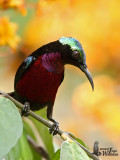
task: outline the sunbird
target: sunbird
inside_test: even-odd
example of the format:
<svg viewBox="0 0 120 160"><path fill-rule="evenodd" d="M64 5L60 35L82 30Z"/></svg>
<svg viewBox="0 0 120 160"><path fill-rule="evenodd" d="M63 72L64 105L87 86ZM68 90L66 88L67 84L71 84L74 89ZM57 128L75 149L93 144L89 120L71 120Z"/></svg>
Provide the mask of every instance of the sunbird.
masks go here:
<svg viewBox="0 0 120 160"><path fill-rule="evenodd" d="M24 104L24 108L23 113L30 107L31 110L36 111L41 109L47 106L47 118L51 121L54 123L50 129L50 133L54 135L56 134L59 129L59 123L52 118L53 108L56 96L57 91L64 79L64 66L67 64L73 65L77 67L83 72L84 72L88 79L91 85L93 90L94 90L94 85L92 77L88 69L87 70L86 60L86 56L81 44L77 39L70 37L63 37L53 42L51 42L41 47L36 50L25 59L19 67L16 73L14 83L14 91L9 94L14 98L20 102Z"/></svg>

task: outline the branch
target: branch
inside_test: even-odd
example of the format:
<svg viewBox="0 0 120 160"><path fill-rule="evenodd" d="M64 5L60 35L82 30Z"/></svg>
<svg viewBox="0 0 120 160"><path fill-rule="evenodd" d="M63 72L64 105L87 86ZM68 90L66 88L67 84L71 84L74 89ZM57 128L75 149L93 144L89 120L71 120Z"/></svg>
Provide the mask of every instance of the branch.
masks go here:
<svg viewBox="0 0 120 160"><path fill-rule="evenodd" d="M42 155L42 157L47 158L45 159L49 160L49 157L47 153L42 147L37 145L35 141L28 135L27 137L28 141L33 148L38 154Z"/></svg>
<svg viewBox="0 0 120 160"><path fill-rule="evenodd" d="M86 148L78 142L66 132L63 131L59 129L58 132L58 133L64 141L67 140L76 142L87 154L88 156L94 160L100 160L97 156L92 153ZM37 120L42 123L49 128L53 127L52 126L52 124L40 116L36 114L32 111L30 109L29 115L36 119ZM22 110L24 106L24 105L13 98L8 94L4 92L0 91L0 95L1 94L5 97L11 100L18 108Z"/></svg>

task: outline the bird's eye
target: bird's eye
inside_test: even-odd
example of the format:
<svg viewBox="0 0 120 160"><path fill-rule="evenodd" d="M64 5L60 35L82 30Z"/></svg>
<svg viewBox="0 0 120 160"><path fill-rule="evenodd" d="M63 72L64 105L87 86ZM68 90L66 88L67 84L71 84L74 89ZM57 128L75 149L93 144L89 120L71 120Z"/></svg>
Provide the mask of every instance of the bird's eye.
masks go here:
<svg viewBox="0 0 120 160"><path fill-rule="evenodd" d="M75 52L74 50L72 54L74 58L78 58L80 55L78 51L76 49Z"/></svg>

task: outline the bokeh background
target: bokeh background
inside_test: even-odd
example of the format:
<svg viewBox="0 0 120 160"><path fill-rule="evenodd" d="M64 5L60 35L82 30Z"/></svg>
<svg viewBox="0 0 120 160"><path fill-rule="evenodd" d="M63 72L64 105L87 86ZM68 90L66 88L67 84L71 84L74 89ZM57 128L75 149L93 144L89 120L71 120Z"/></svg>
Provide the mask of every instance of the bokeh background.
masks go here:
<svg viewBox="0 0 120 160"><path fill-rule="evenodd" d="M117 150L118 154L120 154L120 0L85 0L87 1L79 0L1 0L0 3L0 89L7 92L13 91L14 81L14 76L17 69L20 64L24 59L26 57L36 49L45 44L64 36L73 37L80 41L86 53L88 67L94 79L95 90L92 92L90 84L84 74L77 68L70 66L66 66L64 83L63 82L58 91L55 103L53 116L60 124L60 128L73 133L84 141L92 150L94 142L97 140L99 143L99 147L103 148L108 147L106 148L112 147ZM115 157L105 156L99 158L113 160L120 159L120 155ZM56 142L60 139L55 138Z"/></svg>

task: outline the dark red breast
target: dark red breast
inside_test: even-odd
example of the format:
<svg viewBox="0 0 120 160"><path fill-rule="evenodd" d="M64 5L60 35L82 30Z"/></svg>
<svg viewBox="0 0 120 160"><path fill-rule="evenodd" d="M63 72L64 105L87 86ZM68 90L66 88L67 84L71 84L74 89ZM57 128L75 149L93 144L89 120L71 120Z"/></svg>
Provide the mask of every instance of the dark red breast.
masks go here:
<svg viewBox="0 0 120 160"><path fill-rule="evenodd" d="M41 105L44 103L50 102L54 103L55 98L57 90L60 84L64 73L64 68L62 72L58 74L51 72L48 71L42 64L42 57L39 58L39 59L35 61L33 65L30 66L28 70L27 70L23 76L19 81L16 86L16 93L18 94L25 99L26 99L30 102L34 102Z"/></svg>

